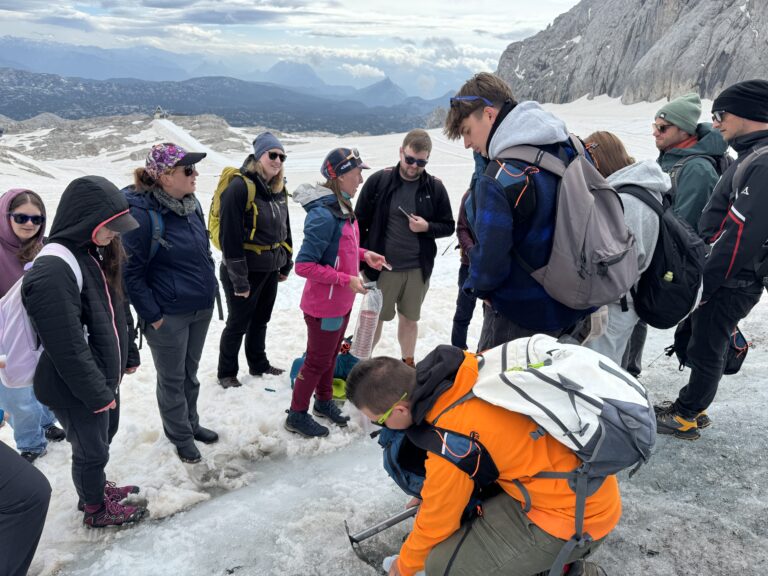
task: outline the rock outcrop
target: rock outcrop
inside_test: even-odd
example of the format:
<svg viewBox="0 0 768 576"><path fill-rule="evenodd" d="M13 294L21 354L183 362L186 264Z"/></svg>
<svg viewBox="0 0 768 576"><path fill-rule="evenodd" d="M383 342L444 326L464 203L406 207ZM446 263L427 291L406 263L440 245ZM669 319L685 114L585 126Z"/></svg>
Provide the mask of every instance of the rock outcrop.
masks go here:
<svg viewBox="0 0 768 576"><path fill-rule="evenodd" d="M764 0L582 0L578 5L559 17L545 30L528 39L510 44L501 57L497 73L509 83L517 98L560 103L601 94L622 98L625 103L652 101L693 91L710 98L732 83L753 78L768 78L768 3Z"/></svg>

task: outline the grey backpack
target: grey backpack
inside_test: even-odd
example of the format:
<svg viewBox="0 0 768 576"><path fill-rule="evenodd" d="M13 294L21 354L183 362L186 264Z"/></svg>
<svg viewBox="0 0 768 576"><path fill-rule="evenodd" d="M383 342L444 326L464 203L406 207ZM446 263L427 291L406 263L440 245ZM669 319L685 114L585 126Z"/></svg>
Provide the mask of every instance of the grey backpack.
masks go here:
<svg viewBox="0 0 768 576"><path fill-rule="evenodd" d="M579 138L571 134L570 143L577 154L567 165L561 159L534 146L514 146L503 151L497 157L502 160L519 160L559 176L553 245L549 260L545 266L534 270L514 249L513 255L518 263L536 280L540 283L552 298L573 309L587 309L618 301L635 283L639 276L635 239L625 223L622 203L616 192L586 157L584 147Z"/></svg>

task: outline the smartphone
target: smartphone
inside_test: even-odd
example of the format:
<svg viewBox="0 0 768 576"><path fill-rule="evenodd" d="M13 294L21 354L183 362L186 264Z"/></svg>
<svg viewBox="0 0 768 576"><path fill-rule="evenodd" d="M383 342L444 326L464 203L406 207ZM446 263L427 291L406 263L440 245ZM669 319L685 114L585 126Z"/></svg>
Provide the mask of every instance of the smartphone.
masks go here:
<svg viewBox="0 0 768 576"><path fill-rule="evenodd" d="M398 209L404 214L405 214L408 219L412 219L412 215L410 214L404 209L400 206L398 206Z"/></svg>

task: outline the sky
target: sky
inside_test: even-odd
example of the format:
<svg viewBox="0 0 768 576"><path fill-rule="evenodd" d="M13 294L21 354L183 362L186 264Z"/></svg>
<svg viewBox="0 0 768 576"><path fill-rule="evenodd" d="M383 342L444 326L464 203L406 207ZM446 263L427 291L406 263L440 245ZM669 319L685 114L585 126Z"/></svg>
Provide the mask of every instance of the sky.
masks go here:
<svg viewBox="0 0 768 576"><path fill-rule="evenodd" d="M415 72L420 91L427 93L431 83L436 88L442 77L457 70L494 71L500 55L509 43L533 35L576 4L578 0L505 0L503 13L498 1L453 2L392 0L368 0L361 2L346 0L145 0L135 2L112 0L86 3L37 0L12 1L0 0L0 35L111 48L154 46L173 52L203 54L209 61L232 67L265 70L282 58L311 64L325 82L366 85L406 68Z"/></svg>

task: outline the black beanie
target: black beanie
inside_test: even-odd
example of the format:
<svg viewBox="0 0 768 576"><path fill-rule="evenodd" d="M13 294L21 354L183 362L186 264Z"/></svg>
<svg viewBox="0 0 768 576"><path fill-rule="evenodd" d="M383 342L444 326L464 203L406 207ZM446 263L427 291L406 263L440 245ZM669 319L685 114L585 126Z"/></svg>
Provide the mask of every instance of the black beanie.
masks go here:
<svg viewBox="0 0 768 576"><path fill-rule="evenodd" d="M715 99L712 105L712 111L724 110L742 118L760 122L768 122L768 81L756 79L738 83L731 86L722 91Z"/></svg>

